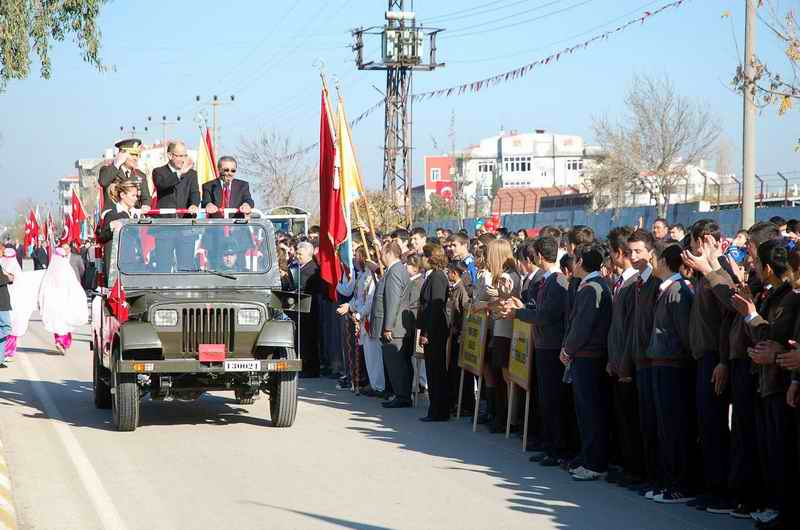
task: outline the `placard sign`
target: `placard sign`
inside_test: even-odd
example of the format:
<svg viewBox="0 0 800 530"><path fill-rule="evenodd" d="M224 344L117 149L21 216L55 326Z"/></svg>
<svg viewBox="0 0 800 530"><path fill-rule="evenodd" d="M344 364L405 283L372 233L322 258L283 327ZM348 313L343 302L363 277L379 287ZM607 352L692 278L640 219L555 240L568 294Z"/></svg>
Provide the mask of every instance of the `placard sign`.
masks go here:
<svg viewBox="0 0 800 530"><path fill-rule="evenodd" d="M511 380L517 385L523 388L526 392L530 390L529 385L530 364L532 359L531 350L533 335L533 329L532 324L515 319L513 322L513 330L508 370Z"/></svg>
<svg viewBox="0 0 800 530"><path fill-rule="evenodd" d="M485 347L487 327L487 315L482 312L464 317L463 328L461 342L461 350L459 360L459 367L477 376L481 376L485 352Z"/></svg>

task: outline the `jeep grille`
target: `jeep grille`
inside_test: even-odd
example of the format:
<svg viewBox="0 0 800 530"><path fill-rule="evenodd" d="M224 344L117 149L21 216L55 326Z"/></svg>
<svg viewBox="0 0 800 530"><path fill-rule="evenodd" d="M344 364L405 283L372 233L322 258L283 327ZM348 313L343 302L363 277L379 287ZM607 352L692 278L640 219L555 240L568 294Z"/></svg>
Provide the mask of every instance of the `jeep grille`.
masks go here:
<svg viewBox="0 0 800 530"><path fill-rule="evenodd" d="M225 344L229 352L234 351L235 323L235 310L231 308L183 308L182 313L182 344L184 353L198 353L199 344Z"/></svg>

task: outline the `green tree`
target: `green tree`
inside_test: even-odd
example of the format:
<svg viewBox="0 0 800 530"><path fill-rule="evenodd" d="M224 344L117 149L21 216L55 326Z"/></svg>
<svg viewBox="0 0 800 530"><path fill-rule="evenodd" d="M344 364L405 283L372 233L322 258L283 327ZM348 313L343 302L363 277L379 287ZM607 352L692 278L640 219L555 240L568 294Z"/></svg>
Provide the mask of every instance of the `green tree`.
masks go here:
<svg viewBox="0 0 800 530"><path fill-rule="evenodd" d="M100 32L97 26L97 20L101 8L108 0L0 0L0 92L4 89L9 80L25 80L30 74L33 51L38 56L42 78L49 79L52 69L50 54L52 42L61 42L70 35L81 51L83 60L99 70L105 69L99 57L100 41Z"/></svg>
<svg viewBox="0 0 800 530"><path fill-rule="evenodd" d="M426 222L429 220L442 220L455 218L459 217L457 208L454 200L448 201L437 194L432 194L427 204L416 211L414 217L414 222Z"/></svg>

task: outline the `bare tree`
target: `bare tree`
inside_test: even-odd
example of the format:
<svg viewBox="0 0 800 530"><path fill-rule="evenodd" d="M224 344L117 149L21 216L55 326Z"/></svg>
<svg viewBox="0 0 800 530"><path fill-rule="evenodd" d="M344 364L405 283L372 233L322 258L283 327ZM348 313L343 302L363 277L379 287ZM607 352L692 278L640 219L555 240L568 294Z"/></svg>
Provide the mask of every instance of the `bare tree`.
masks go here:
<svg viewBox="0 0 800 530"><path fill-rule="evenodd" d="M671 197L687 179L687 169L707 157L716 143L720 133L719 123L705 108L678 94L668 78L636 75L625 94L625 113L619 121L613 122L606 117L592 119L596 139L606 153L605 160L589 171L588 183L596 197L596 202L608 206L624 206L631 196L647 194L657 207L659 216L665 215Z"/></svg>
<svg viewBox="0 0 800 530"><path fill-rule="evenodd" d="M300 207L316 215L319 208L319 184L317 162L312 160L313 153L308 153L299 149L288 135L284 135L276 131L262 132L254 139L242 138L239 150L239 162L244 172L252 176L254 187L260 198L260 204L267 209L287 205Z"/></svg>

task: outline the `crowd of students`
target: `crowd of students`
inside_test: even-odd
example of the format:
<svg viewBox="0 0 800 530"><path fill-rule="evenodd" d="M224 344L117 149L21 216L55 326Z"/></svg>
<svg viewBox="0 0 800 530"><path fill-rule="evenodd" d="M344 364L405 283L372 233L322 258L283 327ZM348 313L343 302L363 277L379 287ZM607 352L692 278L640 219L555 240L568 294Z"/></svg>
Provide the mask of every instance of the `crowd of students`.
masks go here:
<svg viewBox="0 0 800 530"><path fill-rule="evenodd" d="M508 391L508 364L514 318L533 324L533 344L530 460L544 466L561 466L577 481L604 480L638 491L644 499L660 503L683 503L711 513L754 519L758 528L797 528L798 516L793 485L797 473L800 432L800 302L800 254L796 222L774 218L725 239L715 220L701 220L686 229L658 220L652 231L617 226L602 238L583 225L566 230L551 226L517 233L478 233L475 237L440 229L430 238L423 229L397 230L380 241L357 241L353 274L346 270L337 288L338 300L329 300L309 277L295 272L314 261L310 249L305 264L293 268L295 242L280 237L284 277L318 297L311 320L324 336L299 344L307 376L341 373L340 387L383 398L385 408L409 407L413 391L428 391L430 405L423 421L447 421L458 402L458 355L464 315L483 312L490 318L484 377L486 388L476 397L464 391L462 409L481 408L480 420L493 433L505 432ZM511 422L517 430L524 420L522 410L513 410Z"/></svg>

